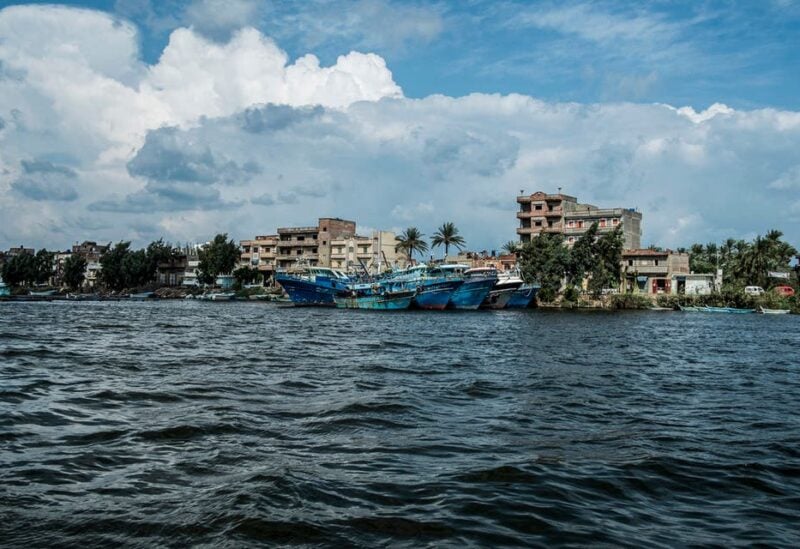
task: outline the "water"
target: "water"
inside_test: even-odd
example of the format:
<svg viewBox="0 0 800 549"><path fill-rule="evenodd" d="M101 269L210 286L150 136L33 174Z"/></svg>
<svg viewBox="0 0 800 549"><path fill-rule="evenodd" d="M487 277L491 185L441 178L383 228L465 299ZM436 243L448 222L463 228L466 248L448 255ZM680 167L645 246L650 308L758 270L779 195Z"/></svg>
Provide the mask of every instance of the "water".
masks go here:
<svg viewBox="0 0 800 549"><path fill-rule="evenodd" d="M107 303L0 303L0 546L228 546L301 544L311 546L600 545L657 546L756 544L800 546L800 366L797 360L799 317L673 313L562 313L527 311L452 313L347 311L285 308L263 303L115 302Z"/></svg>

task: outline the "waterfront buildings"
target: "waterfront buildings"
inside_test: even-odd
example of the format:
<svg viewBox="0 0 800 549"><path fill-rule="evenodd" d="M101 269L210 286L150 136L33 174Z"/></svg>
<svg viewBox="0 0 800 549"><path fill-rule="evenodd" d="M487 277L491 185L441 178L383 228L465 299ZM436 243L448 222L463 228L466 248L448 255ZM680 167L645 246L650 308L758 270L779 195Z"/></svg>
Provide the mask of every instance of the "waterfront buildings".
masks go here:
<svg viewBox="0 0 800 549"><path fill-rule="evenodd" d="M567 245L573 244L593 223L597 222L600 234L607 233L621 225L624 239L624 249L638 249L641 245L641 228L642 214L634 209L621 207L607 208L599 208L593 205L579 203L576 197L560 193L551 194L538 191L530 195L521 195L516 198L519 208L517 215L520 224L516 231L522 243L528 242L531 238L543 233L563 234Z"/></svg>
<svg viewBox="0 0 800 549"><path fill-rule="evenodd" d="M360 269L362 265L371 270L375 270L380 266L403 267L406 259L396 251L398 242L394 233L387 231L372 231L370 236L356 235L356 222L337 218L320 218L316 226L278 228L276 235L261 235L251 239L240 241L241 248L240 265L258 269L264 276L265 281L272 277L277 270L290 269L301 262L311 266L329 267L349 271Z"/></svg>
<svg viewBox="0 0 800 549"><path fill-rule="evenodd" d="M100 245L93 241L85 241L79 244L77 243L72 246L71 254L77 255L83 257L86 261L86 265L84 286L92 288L98 284L99 279L99 275L102 269L100 262L102 255L109 249L110 245ZM69 256L65 255L63 261Z"/></svg>
<svg viewBox="0 0 800 549"><path fill-rule="evenodd" d="M622 269L623 291L653 294L668 294L673 292L673 276L680 274L686 275L690 274L689 263L689 253L679 253L668 250L638 249L625 249L622 254Z"/></svg>

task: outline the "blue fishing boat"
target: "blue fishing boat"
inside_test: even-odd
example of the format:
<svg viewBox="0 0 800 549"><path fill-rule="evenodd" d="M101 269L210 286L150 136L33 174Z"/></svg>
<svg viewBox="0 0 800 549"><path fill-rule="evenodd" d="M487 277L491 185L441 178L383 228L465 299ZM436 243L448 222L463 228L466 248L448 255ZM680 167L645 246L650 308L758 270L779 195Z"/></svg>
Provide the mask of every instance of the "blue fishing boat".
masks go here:
<svg viewBox="0 0 800 549"><path fill-rule="evenodd" d="M394 281L403 282L409 285L415 285L417 290L411 305L421 309L432 310L442 310L446 308L452 294L463 282L463 275L435 267L430 268L422 264L392 273L389 279Z"/></svg>
<svg viewBox="0 0 800 549"><path fill-rule="evenodd" d="M516 271L498 273L498 280L487 296L481 304L481 308L501 309L505 308L513 295L518 288L522 286L523 280Z"/></svg>
<svg viewBox="0 0 800 549"><path fill-rule="evenodd" d="M299 306L335 306L334 298L337 294L347 291L351 280L348 276L341 272L329 268L317 267L305 267L298 274L280 273L275 274L275 280L285 290L293 304Z"/></svg>
<svg viewBox="0 0 800 549"><path fill-rule="evenodd" d="M527 308L535 297L539 290L540 286L531 284L524 284L515 290L510 299L506 305L506 309L514 309Z"/></svg>
<svg viewBox="0 0 800 549"><path fill-rule="evenodd" d="M441 265L440 269L457 274L463 273L464 279L462 284L454 291L449 300L448 307L458 309L466 309L471 310L478 309L491 290L497 282L497 271L493 268L473 268L471 269L464 265Z"/></svg>
<svg viewBox="0 0 800 549"><path fill-rule="evenodd" d="M334 296L334 301L337 308L378 310L399 310L408 309L416 293L416 289L401 282L384 281L371 283L351 284L346 291Z"/></svg>

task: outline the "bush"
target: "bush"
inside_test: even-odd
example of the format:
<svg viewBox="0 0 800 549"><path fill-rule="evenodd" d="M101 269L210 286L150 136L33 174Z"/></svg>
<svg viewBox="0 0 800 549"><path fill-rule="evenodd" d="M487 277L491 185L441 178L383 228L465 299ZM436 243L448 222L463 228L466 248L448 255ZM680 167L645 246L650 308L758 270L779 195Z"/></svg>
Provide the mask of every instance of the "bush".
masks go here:
<svg viewBox="0 0 800 549"><path fill-rule="evenodd" d="M651 298L645 295L635 294L617 294L611 296L609 302L609 307L615 309L648 309L654 305Z"/></svg>

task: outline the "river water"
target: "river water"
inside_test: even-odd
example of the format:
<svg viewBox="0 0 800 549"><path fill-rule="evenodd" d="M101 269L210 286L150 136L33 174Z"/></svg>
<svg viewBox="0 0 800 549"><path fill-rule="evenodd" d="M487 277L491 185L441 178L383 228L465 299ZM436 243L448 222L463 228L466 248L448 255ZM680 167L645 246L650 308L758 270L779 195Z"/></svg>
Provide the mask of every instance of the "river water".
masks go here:
<svg viewBox="0 0 800 549"><path fill-rule="evenodd" d="M391 313L285 308L270 303L151 302L0 303L0 546L182 546L237 547L266 544L320 546L584 545L681 546L691 544L800 546L800 317L662 312L588 313L532 311Z"/></svg>

